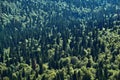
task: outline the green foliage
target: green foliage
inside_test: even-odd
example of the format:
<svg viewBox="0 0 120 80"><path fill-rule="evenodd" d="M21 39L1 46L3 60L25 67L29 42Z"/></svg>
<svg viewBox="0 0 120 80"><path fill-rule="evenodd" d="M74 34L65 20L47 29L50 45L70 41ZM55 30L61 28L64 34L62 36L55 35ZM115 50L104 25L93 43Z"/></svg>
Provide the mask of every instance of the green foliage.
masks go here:
<svg viewBox="0 0 120 80"><path fill-rule="evenodd" d="M44 80L53 80L55 78L56 74L54 70L47 70L43 75L42 79ZM44 78L45 79L43 79L43 78Z"/></svg>
<svg viewBox="0 0 120 80"><path fill-rule="evenodd" d="M112 1L104 0L106 1L98 0L58 0L60 1L54 0L1 0L0 3L0 80L120 80L120 21L119 17L120 17L119 13L120 9L119 0Z"/></svg>

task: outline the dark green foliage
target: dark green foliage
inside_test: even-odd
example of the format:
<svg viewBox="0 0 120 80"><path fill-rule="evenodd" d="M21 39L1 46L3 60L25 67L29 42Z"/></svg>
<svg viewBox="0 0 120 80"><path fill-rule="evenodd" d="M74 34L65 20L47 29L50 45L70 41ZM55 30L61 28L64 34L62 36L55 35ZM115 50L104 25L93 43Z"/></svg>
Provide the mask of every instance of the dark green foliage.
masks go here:
<svg viewBox="0 0 120 80"><path fill-rule="evenodd" d="M60 0L5 0L1 0L0 3L0 80L120 80L120 22L120 14L119 16L120 8L120 1L118 0Z"/></svg>
<svg viewBox="0 0 120 80"><path fill-rule="evenodd" d="M78 80L77 77L77 75L75 71L74 70L73 79L74 80Z"/></svg>
<svg viewBox="0 0 120 80"><path fill-rule="evenodd" d="M84 75L82 80L91 80L91 79L90 75Z"/></svg>

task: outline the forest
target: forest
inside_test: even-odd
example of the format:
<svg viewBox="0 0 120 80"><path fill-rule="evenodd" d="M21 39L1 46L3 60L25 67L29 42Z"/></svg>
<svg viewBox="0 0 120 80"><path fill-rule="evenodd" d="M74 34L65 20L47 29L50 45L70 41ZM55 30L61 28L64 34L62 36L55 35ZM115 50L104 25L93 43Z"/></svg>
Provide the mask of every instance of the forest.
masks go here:
<svg viewBox="0 0 120 80"><path fill-rule="evenodd" d="M0 80L120 80L120 0L0 0Z"/></svg>

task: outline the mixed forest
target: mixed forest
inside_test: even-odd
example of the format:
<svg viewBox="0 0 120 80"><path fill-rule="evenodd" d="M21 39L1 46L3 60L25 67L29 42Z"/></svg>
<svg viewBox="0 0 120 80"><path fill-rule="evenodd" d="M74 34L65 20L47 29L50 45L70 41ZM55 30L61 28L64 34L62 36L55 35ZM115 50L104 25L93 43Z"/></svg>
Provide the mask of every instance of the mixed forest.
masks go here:
<svg viewBox="0 0 120 80"><path fill-rule="evenodd" d="M0 80L120 80L120 0L0 0Z"/></svg>

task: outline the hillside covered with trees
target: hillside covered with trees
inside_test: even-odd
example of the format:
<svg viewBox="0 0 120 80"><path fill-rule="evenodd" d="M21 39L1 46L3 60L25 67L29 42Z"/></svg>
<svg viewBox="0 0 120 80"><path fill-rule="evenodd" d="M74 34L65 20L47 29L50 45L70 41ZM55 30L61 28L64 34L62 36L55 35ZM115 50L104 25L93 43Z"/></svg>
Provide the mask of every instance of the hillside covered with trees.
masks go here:
<svg viewBox="0 0 120 80"><path fill-rule="evenodd" d="M0 80L120 80L120 0L0 0Z"/></svg>

